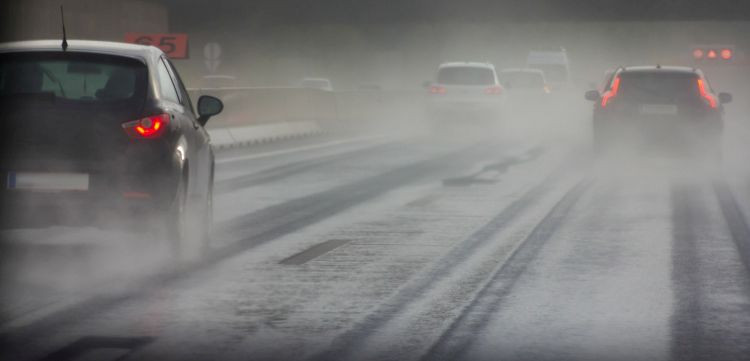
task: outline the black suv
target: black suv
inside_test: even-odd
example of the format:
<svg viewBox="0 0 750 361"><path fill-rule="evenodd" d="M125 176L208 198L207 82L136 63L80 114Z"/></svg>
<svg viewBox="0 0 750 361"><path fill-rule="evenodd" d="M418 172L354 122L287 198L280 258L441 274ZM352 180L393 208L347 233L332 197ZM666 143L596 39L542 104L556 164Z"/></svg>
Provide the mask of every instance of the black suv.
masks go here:
<svg viewBox="0 0 750 361"><path fill-rule="evenodd" d="M162 51L156 47L97 41L70 41L67 49L61 48L61 42L44 40L0 44L0 134L2 145L0 201L4 228L44 224L105 224L136 220L135 228L164 230L181 255L194 254L208 240L212 217L212 197L214 162L209 136L204 127L208 118L221 112L223 106L220 100L205 95L199 99L196 113L178 73Z"/></svg>
<svg viewBox="0 0 750 361"><path fill-rule="evenodd" d="M602 91L593 90L586 93L586 99L594 102L593 128L594 146L597 151L605 150L617 142L625 140L640 144L684 148L686 145L712 156L720 156L724 109L722 105L731 101L732 97L727 93L715 93L702 71L693 68L657 66L621 67L608 76L610 78Z"/></svg>

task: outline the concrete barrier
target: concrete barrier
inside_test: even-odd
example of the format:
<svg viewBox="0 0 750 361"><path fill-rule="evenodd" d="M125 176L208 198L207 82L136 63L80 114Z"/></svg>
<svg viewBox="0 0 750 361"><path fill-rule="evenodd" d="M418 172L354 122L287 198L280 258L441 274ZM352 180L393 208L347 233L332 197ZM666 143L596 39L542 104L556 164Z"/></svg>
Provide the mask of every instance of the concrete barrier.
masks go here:
<svg viewBox="0 0 750 361"><path fill-rule="evenodd" d="M364 90L342 91L335 93L337 104L337 114L344 122L368 129L374 127L389 127L413 123L422 119L424 115L425 92L419 88L418 90L394 90L380 91Z"/></svg>
<svg viewBox="0 0 750 361"><path fill-rule="evenodd" d="M309 136L322 133L323 130L316 121L298 121L294 122L285 122L254 125L237 127L229 127L213 129L208 130L211 137L211 141L213 149L226 149L235 147L239 147L297 137Z"/></svg>
<svg viewBox="0 0 750 361"><path fill-rule="evenodd" d="M386 119L413 119L421 114L425 95L423 90L390 90L386 91L360 90L328 91L315 89L288 87L238 87L234 88L215 88L191 89L190 93L195 102L200 95L211 95L221 98L225 104L225 111L210 122L208 126L214 128L296 121L316 121L322 126L332 125L336 126L377 122Z"/></svg>
<svg viewBox="0 0 750 361"><path fill-rule="evenodd" d="M286 87L261 88L257 87L194 89L189 90L194 101L201 95L210 95L218 97L224 102L225 108L224 112L209 121L207 126L215 148L221 149L308 135L331 131L369 132L378 128L391 128L400 126L406 123L419 121L423 115L424 92L420 90L408 91L383 91L375 90L339 91L335 92L315 89Z"/></svg>
<svg viewBox="0 0 750 361"><path fill-rule="evenodd" d="M210 122L208 126L212 128L227 127L233 127L258 124L303 121L317 121L322 124L339 120L336 103L336 98L333 92L315 89L284 87L263 88L243 87L234 88L190 89L191 97L195 100L202 95L211 95L221 98L225 105L225 111Z"/></svg>

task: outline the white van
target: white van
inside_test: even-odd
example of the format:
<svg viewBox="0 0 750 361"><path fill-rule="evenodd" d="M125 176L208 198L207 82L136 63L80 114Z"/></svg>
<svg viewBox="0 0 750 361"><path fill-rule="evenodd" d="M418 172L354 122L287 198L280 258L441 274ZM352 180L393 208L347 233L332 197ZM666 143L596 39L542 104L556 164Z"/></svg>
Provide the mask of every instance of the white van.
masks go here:
<svg viewBox="0 0 750 361"><path fill-rule="evenodd" d="M527 68L539 69L543 71L547 82L553 87L557 88L567 86L570 81L570 69L569 60L565 48L559 50L551 51L530 51L527 57Z"/></svg>

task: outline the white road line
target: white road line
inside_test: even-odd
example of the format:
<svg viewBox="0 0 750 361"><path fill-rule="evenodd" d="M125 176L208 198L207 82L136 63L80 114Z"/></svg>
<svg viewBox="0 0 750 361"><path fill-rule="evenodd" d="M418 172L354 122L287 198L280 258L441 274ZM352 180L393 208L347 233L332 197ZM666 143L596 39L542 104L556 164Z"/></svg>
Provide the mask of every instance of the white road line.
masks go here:
<svg viewBox="0 0 750 361"><path fill-rule="evenodd" d="M265 158L275 156L288 154L312 150L330 147L344 144L355 143L363 141L373 140L385 138L385 136L366 136L335 141L296 148L274 151L258 154L254 154L215 160L217 164L222 164L234 162Z"/></svg>

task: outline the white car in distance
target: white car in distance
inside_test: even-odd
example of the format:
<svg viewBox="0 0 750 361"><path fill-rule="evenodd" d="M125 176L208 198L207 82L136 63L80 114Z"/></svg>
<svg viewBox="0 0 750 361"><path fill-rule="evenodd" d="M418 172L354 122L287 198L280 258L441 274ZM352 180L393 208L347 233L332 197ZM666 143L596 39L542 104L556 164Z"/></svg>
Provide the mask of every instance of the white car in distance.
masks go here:
<svg viewBox="0 0 750 361"><path fill-rule="evenodd" d="M451 62L440 65L437 72L435 81L424 83L428 90L427 111L430 120L435 121L448 120L452 121L475 120L487 120L492 121L498 119L505 99L505 91L499 81L494 65L489 63L473 62Z"/></svg>
<svg viewBox="0 0 750 361"><path fill-rule="evenodd" d="M526 67L528 68L539 69L543 71L547 82L554 88L564 88L568 86L570 82L570 61L567 52L563 47L557 50L536 50L528 52Z"/></svg>

